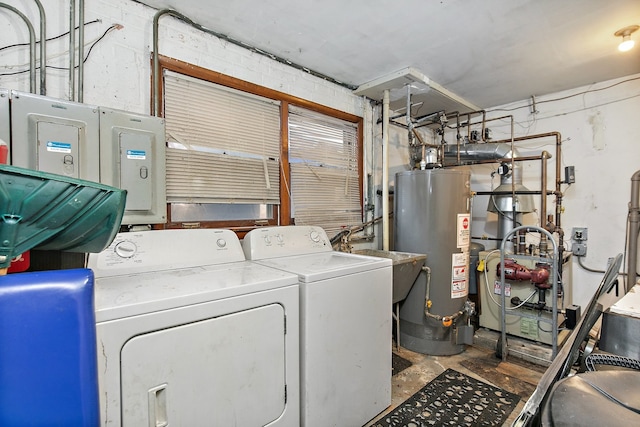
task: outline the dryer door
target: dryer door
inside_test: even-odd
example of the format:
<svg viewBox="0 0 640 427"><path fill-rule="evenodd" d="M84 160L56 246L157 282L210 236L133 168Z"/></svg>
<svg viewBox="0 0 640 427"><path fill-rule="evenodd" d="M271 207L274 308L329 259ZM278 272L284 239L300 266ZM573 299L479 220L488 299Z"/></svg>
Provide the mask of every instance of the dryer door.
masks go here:
<svg viewBox="0 0 640 427"><path fill-rule="evenodd" d="M141 335L130 340L123 346L121 356L122 394L122 426L195 426L199 425L220 426L260 426L268 424L279 417L285 408L285 323L283 307L277 303Z"/></svg>

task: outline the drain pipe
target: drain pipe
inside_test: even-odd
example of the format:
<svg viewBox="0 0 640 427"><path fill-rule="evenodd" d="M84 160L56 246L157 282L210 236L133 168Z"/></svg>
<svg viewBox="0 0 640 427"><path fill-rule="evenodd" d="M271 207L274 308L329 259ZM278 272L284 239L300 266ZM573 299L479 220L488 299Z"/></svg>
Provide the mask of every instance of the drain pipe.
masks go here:
<svg viewBox="0 0 640 427"><path fill-rule="evenodd" d="M629 205L629 224L628 251L627 274L627 279L625 288L625 292L627 292L636 284L637 276L638 237L640 231L640 170L632 174L631 183L631 197Z"/></svg>
<svg viewBox="0 0 640 427"><path fill-rule="evenodd" d="M383 125L382 143L383 147L382 160L383 167L382 186L382 198L383 242L383 250L388 251L390 247L389 242L389 167L388 163L389 149L389 113L390 93L390 89L385 89L383 95Z"/></svg>
<svg viewBox="0 0 640 427"><path fill-rule="evenodd" d="M75 101L75 8L75 0L70 0L69 7L69 75L69 98L71 101Z"/></svg>
<svg viewBox="0 0 640 427"><path fill-rule="evenodd" d="M34 0L37 6L39 11L40 21L40 95L46 95L46 18L44 8L39 0Z"/></svg>
<svg viewBox="0 0 640 427"><path fill-rule="evenodd" d="M78 102L83 102L83 91L84 69L84 4L84 0L79 0L78 5L79 22L78 43L78 94L77 98Z"/></svg>
<svg viewBox="0 0 640 427"><path fill-rule="evenodd" d="M35 36L35 32L32 24L26 16L14 7L4 3L0 3L0 8L4 8L9 10L15 13L24 21L28 28L30 40L29 47L30 45L30 92L35 94L36 90L36 77L35 73L36 67L36 55Z"/></svg>

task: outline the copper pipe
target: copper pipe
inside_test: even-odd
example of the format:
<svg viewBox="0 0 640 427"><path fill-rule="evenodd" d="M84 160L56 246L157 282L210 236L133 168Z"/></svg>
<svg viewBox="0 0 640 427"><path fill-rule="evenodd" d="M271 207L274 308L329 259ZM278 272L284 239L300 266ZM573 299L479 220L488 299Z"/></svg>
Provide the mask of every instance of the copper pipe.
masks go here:
<svg viewBox="0 0 640 427"><path fill-rule="evenodd" d="M417 138L421 145L426 146L432 148L438 148L439 146L440 145L425 143L424 141L420 135L415 128L413 128L411 129L413 133Z"/></svg>
<svg viewBox="0 0 640 427"><path fill-rule="evenodd" d="M555 137L556 141L556 181L555 191L556 199L556 215L555 222L556 228L554 231L562 233L561 238L565 234L560 230L561 224L561 211L562 197L561 186L562 182L561 177L561 134L558 132L549 132L547 133L537 134L517 137L509 139L493 141L490 143L504 143L514 141L514 142L550 137Z"/></svg>
<svg viewBox="0 0 640 427"><path fill-rule="evenodd" d="M459 131L460 127L459 114L460 113L456 112L456 132L457 152L457 162L460 163L460 154L461 136ZM444 164L444 161L441 163Z"/></svg>
<svg viewBox="0 0 640 427"><path fill-rule="evenodd" d="M487 159L485 160L480 160L464 162L463 164L466 165L489 164L499 163L501 159ZM514 157L512 158L514 162L519 162L541 160L542 158L542 154L537 156L528 156ZM454 164L450 164L444 165L449 167L460 166L460 162ZM547 158L553 158L549 153L545 151Z"/></svg>
<svg viewBox="0 0 640 427"><path fill-rule="evenodd" d="M541 197L541 208L540 206L541 215L539 215L540 219L540 226L546 229L546 225L547 195L547 161L549 153L544 150L541 155L541 190L542 188ZM547 252L548 246L547 238L545 234L541 233L540 236L540 251L543 253Z"/></svg>
<svg viewBox="0 0 640 427"><path fill-rule="evenodd" d="M547 172L547 162L550 157L550 155L547 151L543 151L541 155L541 187L542 191L541 196L541 217L540 215L541 226L544 227L543 221L546 221L547 213L547 178L546 180Z"/></svg>
<svg viewBox="0 0 640 427"><path fill-rule="evenodd" d="M486 112L484 109L482 112L482 122L481 133L480 137L481 141L487 142L485 140L486 119Z"/></svg>

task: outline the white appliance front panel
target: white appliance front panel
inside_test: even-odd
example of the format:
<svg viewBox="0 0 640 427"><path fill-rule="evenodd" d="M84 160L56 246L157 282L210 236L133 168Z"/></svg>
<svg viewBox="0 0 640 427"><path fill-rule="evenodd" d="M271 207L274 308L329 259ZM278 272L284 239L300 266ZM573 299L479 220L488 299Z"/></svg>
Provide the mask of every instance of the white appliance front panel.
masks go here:
<svg viewBox="0 0 640 427"><path fill-rule="evenodd" d="M391 404L391 355L392 272L390 267L316 282L300 284L301 316L301 397L302 427L346 427L363 425Z"/></svg>
<svg viewBox="0 0 640 427"><path fill-rule="evenodd" d="M141 335L130 340L122 347L121 364L123 418L123 427L171 425L182 426L264 426L279 418L285 408L285 310L279 303L269 305Z"/></svg>
<svg viewBox="0 0 640 427"><path fill-rule="evenodd" d="M282 403L276 405L281 411L278 417L266 425L276 427L298 427L300 423L299 396L299 291L298 284L281 288L187 306L146 314L97 322L98 355L101 419L102 426L122 426L123 414L130 409L122 406L121 377L131 374L130 362L139 363L137 350L143 351L140 345L132 352L122 350L137 337L147 337L151 334L167 330L171 332L171 339L175 339L174 333L189 329L189 325L197 325L198 338L218 348L209 348L213 353L219 355L224 363L232 358L260 361L261 357L271 358L276 353L276 360L282 356L270 343L267 350L257 349L255 355L242 355L235 350L242 345L232 330L228 330L228 337L218 339L202 336L200 327L215 329L214 335L223 334L219 326L238 328L242 334L251 326L243 321L250 318L252 326L264 332L254 316L218 323L214 321L209 324L208 319L219 319L235 313L240 314L256 308L279 305L284 311L286 330L284 338L284 374L287 393L287 400L282 410ZM161 403L163 399L168 405L172 405L174 393L197 393L199 390L174 390L172 380L163 396L162 389L157 387L151 395ZM164 358L171 357L163 352L183 352L179 347L183 345L184 338L177 338L173 346L163 347L162 340L151 339L153 345L160 344L157 357ZM273 311L269 310L267 315L269 328L275 329L266 335L281 334L285 327L282 323L275 325L272 320ZM243 373L240 377L262 378L260 384L264 385L264 379L272 374L263 371L262 373ZM246 371L255 368L260 370L271 369L275 362L271 361L254 366L245 364ZM215 425L201 419L194 423L178 423L169 419L170 425ZM237 379L225 385L240 393L240 385ZM128 359L124 363L129 374L120 371L124 356ZM224 354L225 344L230 344L233 353ZM191 355L193 361L201 362L200 356ZM272 419L276 410L271 408L268 412ZM276 338L277 346L282 346L282 338ZM217 403L209 401L205 406L211 407ZM145 397L140 402L149 396L149 390L144 390ZM248 405L246 412L255 410ZM141 403L144 411L148 403ZM150 347L150 356L156 357ZM283 393L277 392L277 398L281 397ZM145 427L150 424L134 424ZM270 402L273 396L265 397ZM196 342L187 345L198 346ZM171 417L169 406L167 416ZM157 366L151 369L161 369ZM210 367L215 370L220 367ZM220 424L226 426L235 424Z"/></svg>
<svg viewBox="0 0 640 427"><path fill-rule="evenodd" d="M373 257L334 251L329 252L264 259L256 262L257 263L277 269L294 273L298 275L301 282L312 282L336 277L344 275L357 273L387 267L391 268L392 264L392 260L387 258Z"/></svg>
<svg viewBox="0 0 640 427"><path fill-rule="evenodd" d="M137 273L146 273L156 271L163 271L214 264L222 264L231 262L244 261L244 253L237 236L232 230L214 229L183 229L179 230L154 230L125 233L118 233L108 248L97 254L89 254L88 267L93 270L96 278L116 276L127 276Z"/></svg>
<svg viewBox="0 0 640 427"><path fill-rule="evenodd" d="M108 248L97 254L89 254L88 267L93 270L96 278L115 276L126 276L137 273L143 273L172 270L214 264L220 264L245 260L243 251L237 236L233 231L224 229L174 229L137 232L118 233Z"/></svg>
<svg viewBox="0 0 640 427"><path fill-rule="evenodd" d="M246 259L253 260L257 260L295 255L330 252L332 248L330 241L326 233L321 227L311 226L279 226L275 227L261 227L253 230L246 234L242 244L245 252Z"/></svg>
<svg viewBox="0 0 640 427"><path fill-rule="evenodd" d="M103 321L138 315L211 301L273 289L299 283L296 275L272 269L246 261L232 263L125 276L97 278L95 288L96 321Z"/></svg>

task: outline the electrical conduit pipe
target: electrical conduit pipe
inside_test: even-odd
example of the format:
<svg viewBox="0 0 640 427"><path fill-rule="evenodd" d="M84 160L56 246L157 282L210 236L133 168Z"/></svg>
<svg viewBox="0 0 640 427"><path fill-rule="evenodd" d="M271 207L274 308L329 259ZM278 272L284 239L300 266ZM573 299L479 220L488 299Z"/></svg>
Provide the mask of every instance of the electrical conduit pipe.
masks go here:
<svg viewBox="0 0 640 427"><path fill-rule="evenodd" d="M35 72L36 68L36 61L35 38L35 32L32 24L26 16L17 9L9 5L4 3L0 3L0 8L4 8L9 10L15 13L24 21L28 28L30 43L29 41L30 51L30 92L35 94L36 88L36 76Z"/></svg>

